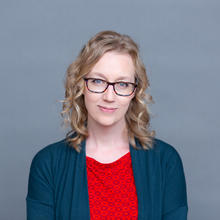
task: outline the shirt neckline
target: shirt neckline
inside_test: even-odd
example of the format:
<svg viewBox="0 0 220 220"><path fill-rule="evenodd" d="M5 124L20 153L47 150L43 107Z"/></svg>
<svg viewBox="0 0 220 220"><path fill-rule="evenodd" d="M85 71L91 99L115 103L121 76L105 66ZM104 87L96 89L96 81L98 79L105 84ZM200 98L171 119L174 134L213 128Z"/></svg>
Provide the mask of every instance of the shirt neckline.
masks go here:
<svg viewBox="0 0 220 220"><path fill-rule="evenodd" d="M100 162L93 158L88 156L86 156L86 160L97 166L102 167L111 167L121 163L121 162L126 161L128 161L125 159L129 158L130 154L130 151L128 152L116 160L112 162L108 163L104 163Z"/></svg>

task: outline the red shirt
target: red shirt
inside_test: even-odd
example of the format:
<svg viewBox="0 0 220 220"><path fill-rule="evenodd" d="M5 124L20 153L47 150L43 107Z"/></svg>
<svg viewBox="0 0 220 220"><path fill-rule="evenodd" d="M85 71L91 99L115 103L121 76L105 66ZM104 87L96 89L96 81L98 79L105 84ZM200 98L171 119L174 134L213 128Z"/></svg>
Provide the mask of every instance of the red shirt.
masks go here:
<svg viewBox="0 0 220 220"><path fill-rule="evenodd" d="M89 199L90 215L91 219L137 219L138 213L138 204L135 184L133 174L130 152L129 152L117 160L111 163L104 164L99 162L92 158L86 156L87 171L88 187Z"/></svg>

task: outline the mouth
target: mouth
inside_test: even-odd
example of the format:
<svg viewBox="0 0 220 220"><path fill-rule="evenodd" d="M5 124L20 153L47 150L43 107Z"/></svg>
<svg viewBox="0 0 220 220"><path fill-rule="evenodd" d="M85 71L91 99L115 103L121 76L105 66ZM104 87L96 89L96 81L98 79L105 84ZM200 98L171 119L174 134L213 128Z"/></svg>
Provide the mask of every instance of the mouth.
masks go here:
<svg viewBox="0 0 220 220"><path fill-rule="evenodd" d="M99 109L104 112L110 112L111 113L116 111L117 109L118 108L114 108L106 107L98 105Z"/></svg>

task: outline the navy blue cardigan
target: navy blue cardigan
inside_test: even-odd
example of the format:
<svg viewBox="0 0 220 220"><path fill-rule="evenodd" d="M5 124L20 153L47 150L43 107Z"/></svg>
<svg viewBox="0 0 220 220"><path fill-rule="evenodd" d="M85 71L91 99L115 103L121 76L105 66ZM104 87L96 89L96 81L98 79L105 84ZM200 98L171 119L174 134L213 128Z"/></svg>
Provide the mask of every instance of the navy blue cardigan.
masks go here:
<svg viewBox="0 0 220 220"><path fill-rule="evenodd" d="M85 140L81 145L82 149L80 153L76 152L75 149L70 146L63 140L45 147L37 153L33 159L31 164L28 185L28 191L26 199L27 217L28 220L77 220L90 219L86 165ZM180 156L174 147L160 140L155 138L154 141L153 149L149 150L140 149L136 149L130 145L130 150L132 162L132 166L138 199L138 220L186 220L188 211L187 200L186 185L183 166ZM141 146L137 140L137 146Z"/></svg>

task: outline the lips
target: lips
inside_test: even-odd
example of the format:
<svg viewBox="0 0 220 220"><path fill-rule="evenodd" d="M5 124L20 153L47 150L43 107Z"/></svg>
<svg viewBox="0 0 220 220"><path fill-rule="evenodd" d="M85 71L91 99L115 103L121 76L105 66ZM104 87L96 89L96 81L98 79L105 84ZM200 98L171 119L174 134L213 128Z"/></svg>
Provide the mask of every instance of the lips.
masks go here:
<svg viewBox="0 0 220 220"><path fill-rule="evenodd" d="M99 106L98 104L99 109L104 112L112 112L116 111L117 108L107 107L103 106Z"/></svg>

